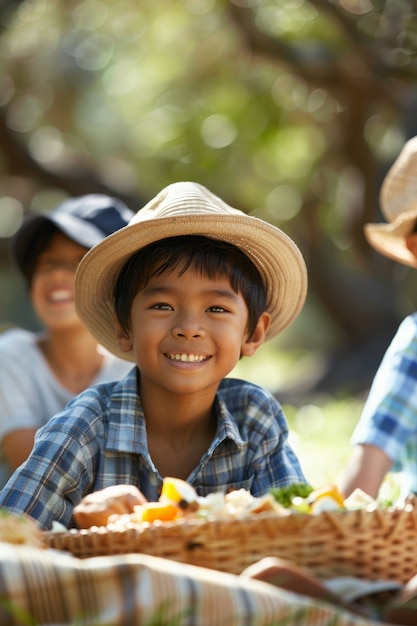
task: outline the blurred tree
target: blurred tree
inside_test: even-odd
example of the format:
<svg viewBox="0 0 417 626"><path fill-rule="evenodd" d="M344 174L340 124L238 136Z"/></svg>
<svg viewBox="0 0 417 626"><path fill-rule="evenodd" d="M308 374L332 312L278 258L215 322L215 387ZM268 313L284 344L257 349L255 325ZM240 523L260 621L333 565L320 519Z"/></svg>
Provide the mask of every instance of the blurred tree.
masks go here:
<svg viewBox="0 0 417 626"><path fill-rule="evenodd" d="M27 208L49 210L62 196L101 191L118 195L135 208L167 183L182 179L198 180L236 206L283 227L300 244L307 261L310 279L309 299L305 313L282 340L291 337L291 346L336 351L316 388L333 390L347 383L359 389L366 386L399 320L414 307L409 294L415 286L414 274L374 253L363 239L363 223L379 220L378 191L383 176L407 137L416 134L417 18L412 0L120 0L55 0L0 0L0 233L10 234Z"/></svg>

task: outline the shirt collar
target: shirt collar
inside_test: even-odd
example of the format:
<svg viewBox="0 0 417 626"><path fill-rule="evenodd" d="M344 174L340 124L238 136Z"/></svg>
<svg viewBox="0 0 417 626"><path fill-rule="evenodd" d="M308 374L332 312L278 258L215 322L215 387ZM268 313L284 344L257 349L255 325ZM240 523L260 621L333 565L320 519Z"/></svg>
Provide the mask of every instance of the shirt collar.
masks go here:
<svg viewBox="0 0 417 626"><path fill-rule="evenodd" d="M226 404L222 398L221 395L217 394L215 402L215 410L218 417L218 423L217 430L214 442L216 444L223 440L228 438L234 441L239 447L245 444L242 438L237 424L231 413L227 408Z"/></svg>
<svg viewBox="0 0 417 626"><path fill-rule="evenodd" d="M122 451L139 454L147 453L147 442L146 427L144 417L143 410L138 392L138 370L135 366L125 377L115 384L111 398L109 416L109 421L107 443L107 450Z"/></svg>
<svg viewBox="0 0 417 626"><path fill-rule="evenodd" d="M141 402L138 392L138 370L136 366L120 381L116 383L112 393L109 420L109 426L107 442L107 449L139 454L149 455L148 451L145 419ZM234 441L238 447L245 445L236 422L221 396L217 393L215 401L215 412L217 416L217 430L209 450L209 454L222 440L229 439Z"/></svg>

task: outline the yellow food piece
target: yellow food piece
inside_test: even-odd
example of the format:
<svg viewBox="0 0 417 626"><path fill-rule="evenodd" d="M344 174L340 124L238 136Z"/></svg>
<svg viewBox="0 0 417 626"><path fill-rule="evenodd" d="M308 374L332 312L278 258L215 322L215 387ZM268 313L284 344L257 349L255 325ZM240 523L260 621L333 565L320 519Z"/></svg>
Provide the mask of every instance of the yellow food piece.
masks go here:
<svg viewBox="0 0 417 626"><path fill-rule="evenodd" d="M140 514L141 521L146 522L154 522L155 520L168 521L176 519L180 513L179 508L174 504L159 502L150 502L136 508L137 514Z"/></svg>
<svg viewBox="0 0 417 626"><path fill-rule="evenodd" d="M194 488L184 480L172 477L164 478L160 497L160 501L169 501L177 504L184 503L192 503L198 501L198 496Z"/></svg>
<svg viewBox="0 0 417 626"><path fill-rule="evenodd" d="M291 508L292 509L300 513L309 514L311 509L311 505L308 503L306 498L302 498L302 497L297 496L293 498Z"/></svg>
<svg viewBox="0 0 417 626"><path fill-rule="evenodd" d="M314 491L309 495L307 500L310 505L310 513L318 513L326 510L328 511L344 509L345 507L344 497L336 485L327 485Z"/></svg>

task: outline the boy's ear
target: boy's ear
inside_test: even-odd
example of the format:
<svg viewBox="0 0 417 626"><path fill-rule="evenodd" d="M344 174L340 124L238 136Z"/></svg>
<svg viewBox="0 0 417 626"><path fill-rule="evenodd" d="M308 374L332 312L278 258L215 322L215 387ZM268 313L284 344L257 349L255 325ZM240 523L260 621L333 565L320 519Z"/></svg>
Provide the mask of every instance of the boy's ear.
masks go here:
<svg viewBox="0 0 417 626"><path fill-rule="evenodd" d="M132 341L129 333L122 329L122 328L116 316L114 320L116 338L119 347L122 352L129 352L132 348Z"/></svg>
<svg viewBox="0 0 417 626"><path fill-rule="evenodd" d="M264 342L266 334L270 325L271 319L270 314L264 311L259 318L255 329L251 336L246 338L242 345L241 352L241 356L252 356L257 350Z"/></svg>

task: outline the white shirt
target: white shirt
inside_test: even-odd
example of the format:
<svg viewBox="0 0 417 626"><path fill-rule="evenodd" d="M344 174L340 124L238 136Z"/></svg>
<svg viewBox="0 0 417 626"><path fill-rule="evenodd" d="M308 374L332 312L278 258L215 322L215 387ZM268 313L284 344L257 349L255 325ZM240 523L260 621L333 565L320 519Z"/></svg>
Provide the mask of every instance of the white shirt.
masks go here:
<svg viewBox="0 0 417 626"><path fill-rule="evenodd" d="M23 329L12 329L0 334L0 488L8 479L12 472L2 453L1 443L5 435L12 431L29 428L37 429L42 426L53 416L62 411L75 394L63 386L51 370L37 343L40 335ZM104 358L102 366L91 384L93 384L122 379L135 364L120 359L103 349Z"/></svg>

